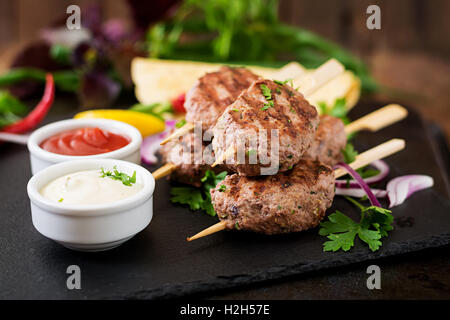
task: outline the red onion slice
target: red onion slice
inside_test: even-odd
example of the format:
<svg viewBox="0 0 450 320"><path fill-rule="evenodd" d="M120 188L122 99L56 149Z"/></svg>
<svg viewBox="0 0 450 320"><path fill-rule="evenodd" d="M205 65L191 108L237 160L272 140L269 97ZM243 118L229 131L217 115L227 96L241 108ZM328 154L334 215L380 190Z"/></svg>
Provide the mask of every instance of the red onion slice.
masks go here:
<svg viewBox="0 0 450 320"><path fill-rule="evenodd" d="M158 163L157 162L156 152L160 149L160 144L163 140L175 127L176 120L165 120L165 130L161 133L155 134L148 137L143 140L141 148L141 160L145 163L150 165Z"/></svg>
<svg viewBox="0 0 450 320"><path fill-rule="evenodd" d="M347 196L353 197L360 198L364 197L366 194L364 190L360 188L344 188L336 187L335 192L336 195ZM371 189L372 193L378 198L383 198L387 196L387 191L379 189Z"/></svg>
<svg viewBox="0 0 450 320"><path fill-rule="evenodd" d="M387 194L390 203L389 208L402 204L406 199L414 193L421 190L432 187L434 183L433 178L429 176L423 175L407 175L398 177L388 182L387 187Z"/></svg>
<svg viewBox="0 0 450 320"><path fill-rule="evenodd" d="M341 167L345 169L355 180L364 191L368 197L369 200L373 206L381 207L381 205L375 196L372 192L370 188L367 184L357 172L347 164L342 162L337 164L335 167Z"/></svg>
<svg viewBox="0 0 450 320"><path fill-rule="evenodd" d="M372 161L371 165L380 171L377 175L364 179L365 183L368 184L379 182L386 178L389 173L389 167L386 162L385 162L381 160L377 160L373 162ZM348 181L343 179L337 179L336 182L336 187L341 187L358 188L361 186L356 181L352 180Z"/></svg>

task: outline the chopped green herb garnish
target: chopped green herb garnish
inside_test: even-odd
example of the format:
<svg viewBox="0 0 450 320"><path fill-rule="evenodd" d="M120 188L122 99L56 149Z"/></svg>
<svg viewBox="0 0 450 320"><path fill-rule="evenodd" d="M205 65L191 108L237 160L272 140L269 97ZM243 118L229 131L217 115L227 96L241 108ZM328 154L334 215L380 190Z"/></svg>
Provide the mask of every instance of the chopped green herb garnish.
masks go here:
<svg viewBox="0 0 450 320"><path fill-rule="evenodd" d="M320 223L319 235L327 236L329 240L324 243L323 251L337 251L340 249L347 251L354 246L354 239L358 236L363 242L367 243L372 251L377 251L382 244L380 239L387 236L389 231L393 229L392 223L393 217L390 210L374 206L365 207L355 200L348 197L344 197L360 209L361 213L360 223L356 222L341 212L337 211L328 216L328 221Z"/></svg>
<svg viewBox="0 0 450 320"><path fill-rule="evenodd" d="M235 229L240 230L240 227L238 222L236 222L235 225Z"/></svg>
<svg viewBox="0 0 450 320"><path fill-rule="evenodd" d="M240 110L236 108L233 108L232 111L234 111L239 112Z"/></svg>
<svg viewBox="0 0 450 320"><path fill-rule="evenodd" d="M260 86L263 96L267 99L265 100L272 100L272 91L266 86L268 85L262 84Z"/></svg>
<svg viewBox="0 0 450 320"><path fill-rule="evenodd" d="M63 200L65 199L61 198L57 201L59 202L63 202Z"/></svg>
<svg viewBox="0 0 450 320"><path fill-rule="evenodd" d="M183 120L178 121L175 126L177 127L175 128L180 128L184 126L186 124L186 120L185 119L181 119Z"/></svg>
<svg viewBox="0 0 450 320"><path fill-rule="evenodd" d="M120 180L124 185L129 186L130 186L136 182L136 171L134 171L132 176L131 177L125 173L124 172L120 172L118 171L116 166L114 166L112 171L104 171L103 167L102 169L101 167L101 176L99 177L105 178L103 177L108 177L114 180Z"/></svg>
<svg viewBox="0 0 450 320"><path fill-rule="evenodd" d="M284 85L288 82L293 80L292 79L288 79L283 81L278 80L274 80L272 81L279 85Z"/></svg>
<svg viewBox="0 0 450 320"><path fill-rule="evenodd" d="M278 210L282 209L282 207L283 206L279 205L277 206Z"/></svg>
<svg viewBox="0 0 450 320"><path fill-rule="evenodd" d="M219 190L218 188L219 192L225 192L226 190L226 186L224 185L220 185Z"/></svg>
<svg viewBox="0 0 450 320"><path fill-rule="evenodd" d="M293 167L291 164L288 168L288 170L291 170Z"/></svg>

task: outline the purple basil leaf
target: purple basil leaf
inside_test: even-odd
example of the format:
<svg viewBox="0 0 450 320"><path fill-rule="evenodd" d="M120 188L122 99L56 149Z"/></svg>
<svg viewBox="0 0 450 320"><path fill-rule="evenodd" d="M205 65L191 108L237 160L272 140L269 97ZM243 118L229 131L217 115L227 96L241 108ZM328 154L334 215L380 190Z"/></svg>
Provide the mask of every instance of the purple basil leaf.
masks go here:
<svg viewBox="0 0 450 320"><path fill-rule="evenodd" d="M119 83L111 79L106 74L99 71L94 71L84 74L81 85L81 89L79 93L81 103L84 108L98 108L109 107L115 100L120 92L121 87Z"/></svg>

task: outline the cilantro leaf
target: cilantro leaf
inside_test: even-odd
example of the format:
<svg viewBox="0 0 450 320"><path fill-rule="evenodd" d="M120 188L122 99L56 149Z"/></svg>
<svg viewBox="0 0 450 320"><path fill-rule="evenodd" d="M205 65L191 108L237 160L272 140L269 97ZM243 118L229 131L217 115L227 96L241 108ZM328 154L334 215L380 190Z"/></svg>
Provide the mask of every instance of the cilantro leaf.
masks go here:
<svg viewBox="0 0 450 320"><path fill-rule="evenodd" d="M103 177L108 177L114 180L120 180L123 184L127 186L131 186L132 184L136 183L136 171L134 171L132 176L131 177L125 173L124 172L120 172L118 171L116 165L115 167L114 165L112 173L111 171L104 171L103 167L102 169L101 167L101 173L100 177L105 178Z"/></svg>
<svg viewBox="0 0 450 320"><path fill-rule="evenodd" d="M352 144L349 142L348 141L344 149L341 150L342 153L344 157L344 161L347 163L349 163L353 162L358 154L358 153L354 148L353 144Z"/></svg>
<svg viewBox="0 0 450 320"><path fill-rule="evenodd" d="M197 210L201 209L204 201L201 191L195 188L191 187L173 187L170 191L171 197L171 202L176 203L185 204L189 205L191 210Z"/></svg>
<svg viewBox="0 0 450 320"><path fill-rule="evenodd" d="M340 249L347 251L351 249L354 245L354 239L358 236L360 240L366 243L372 251L377 251L382 244L380 239L387 236L389 231L393 229L392 223L393 217L390 210L374 206L365 207L353 199L346 197L361 210L361 218L359 223L357 223L343 213L338 211L328 216L328 221L322 222L320 225L319 235L327 236L328 240L323 245L323 251L336 251Z"/></svg>
<svg viewBox="0 0 450 320"><path fill-rule="evenodd" d="M330 107L324 102L323 101L318 103L319 108L321 112L321 114L326 114L340 119L345 123L343 124L347 124L350 122L347 116L346 100L345 96L344 98L339 98L335 100L334 104Z"/></svg>
<svg viewBox="0 0 450 320"><path fill-rule="evenodd" d="M201 180L202 184L202 188L186 187L173 187L170 192L171 194L170 202L176 203L185 204L189 206L191 210L204 210L208 215L215 216L216 214L212 204L210 192L211 189L214 188L226 177L227 173L226 170L216 175L212 170L207 170L204 177L203 176Z"/></svg>

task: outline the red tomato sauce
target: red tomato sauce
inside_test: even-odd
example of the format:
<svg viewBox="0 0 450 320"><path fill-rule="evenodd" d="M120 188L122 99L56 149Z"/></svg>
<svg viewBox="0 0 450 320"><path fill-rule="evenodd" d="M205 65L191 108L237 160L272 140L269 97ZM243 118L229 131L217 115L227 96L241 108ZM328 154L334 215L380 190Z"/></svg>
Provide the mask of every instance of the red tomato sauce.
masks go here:
<svg viewBox="0 0 450 320"><path fill-rule="evenodd" d="M87 127L63 132L55 135L43 141L40 145L41 148L45 150L53 153L65 155L80 156L92 155L110 152L122 148L130 143L130 139L124 136L120 135L98 128L91 128Z"/></svg>

